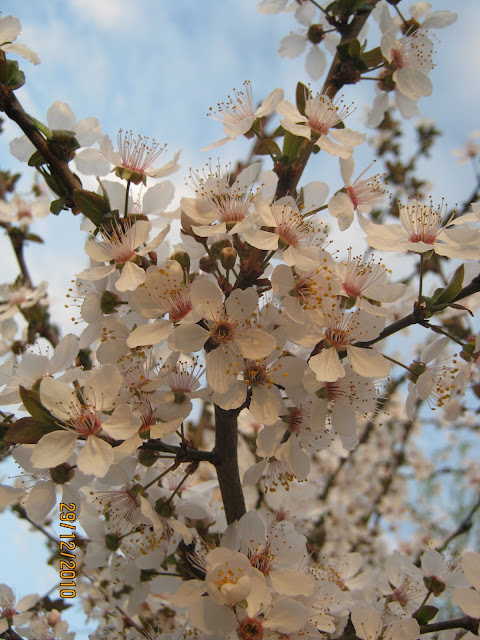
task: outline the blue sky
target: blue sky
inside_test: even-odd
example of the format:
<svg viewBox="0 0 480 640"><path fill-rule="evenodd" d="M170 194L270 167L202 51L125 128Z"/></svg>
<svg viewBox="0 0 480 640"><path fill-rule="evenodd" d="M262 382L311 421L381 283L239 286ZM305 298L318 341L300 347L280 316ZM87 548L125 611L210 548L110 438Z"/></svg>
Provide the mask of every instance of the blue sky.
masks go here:
<svg viewBox="0 0 480 640"><path fill-rule="evenodd" d="M3 0L2 12L18 16L24 28L19 40L38 52L42 62L37 68L22 60L28 84L16 93L26 110L42 121L53 100L66 101L79 119L97 115L105 132L115 137L119 128L130 129L168 144L169 153L182 148L182 170L174 178L181 191L189 167L200 168L214 152L202 153L200 149L222 137L221 125L205 116L208 110L246 80L251 80L255 98L260 102L274 87L283 86L287 99L293 99L296 82L308 82L303 57L290 61L276 56L279 40L297 26L291 15L263 16L257 12L257 0L175 0L53 0L44 3L36 0ZM450 204L460 200L474 187L472 168L457 166L450 150L461 145L471 131L479 127L480 84L478 78L480 3L476 0L433 0L434 9L457 9L460 14L458 24L438 32L435 61L437 65L431 75L435 87L433 96L419 102L423 117L435 119L438 127L447 133L436 148L431 162L423 165L425 174L432 182L434 198L445 197ZM78 230L79 220L64 211L57 220L48 219L37 227L47 244L28 248L27 259L34 269L36 281L49 280L57 317L65 319L72 314L64 310L64 294L74 274L82 270L87 260L81 250L85 238ZM23 526L10 519L10 525L0 527L0 549L14 548L2 570L0 581L6 581L22 594L51 587L55 572L43 569L39 536L28 536ZM373 100L373 82L345 90L346 102L356 99L357 109L348 126L363 130L364 106ZM331 193L341 186L336 159L322 165L318 155L308 179L331 181ZM13 161L8 151L8 141L19 135L15 125L7 122L0 143L0 167L25 171L26 167ZM247 141L239 140L217 150L223 162L244 157L249 148ZM1 238L0 250L6 258L4 277L16 277L16 268L9 247ZM367 149L364 159L371 160ZM65 324L65 332L73 328Z"/></svg>

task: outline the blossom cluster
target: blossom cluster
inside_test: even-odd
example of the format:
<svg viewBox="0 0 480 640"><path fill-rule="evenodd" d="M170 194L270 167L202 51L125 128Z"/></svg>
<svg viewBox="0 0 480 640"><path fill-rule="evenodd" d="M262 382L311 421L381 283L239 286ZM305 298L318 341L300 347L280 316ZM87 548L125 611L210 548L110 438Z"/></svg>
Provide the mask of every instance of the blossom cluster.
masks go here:
<svg viewBox="0 0 480 640"><path fill-rule="evenodd" d="M189 192L176 197L171 176L179 170L180 153L170 154L165 145L120 130L116 147L95 118L78 121L67 104L54 102L41 129L46 142L66 131L75 176L97 176L97 192L77 187L56 206L84 212L85 267L75 278L67 301L79 308L80 334L54 339L48 325L47 284L34 285L25 272L13 285L2 285L0 306L2 405L29 414L15 421L4 419L4 444L22 470L22 481L0 484L0 506L16 505L32 523L45 523L58 501L77 505L81 541L76 558L86 609L100 624L90 640L160 638L292 639L353 634L362 640L415 640L433 616L426 601L448 597L470 618L479 618L480 555L470 551L450 563L431 547L442 546L434 536L410 549L392 552L388 539L377 535L375 518L382 516L394 530L406 481L392 476L408 453L416 475L424 474L428 462L407 442L422 403L455 414L466 392L477 385L480 337L459 332L458 339L430 319L437 314L469 310L457 303L466 275L462 264L448 282L439 266L442 259L480 260L480 206L460 212L415 197L391 207L392 221L380 224L372 211L387 206L387 187L380 173L364 178L370 167L356 174L354 156L367 134L344 126L353 107L325 90L316 93L301 85L294 105L278 87L256 108L249 82L209 114L221 122L225 136L209 148L246 136L256 138L258 155L272 155L274 171L253 160L235 169L219 164L188 172ZM455 22L451 12L431 12L427 2L411 9L415 28L399 38L399 24L384 1L373 11L381 30L379 87L368 122L376 127L389 105L388 85L404 118L415 114L420 97L431 94L432 30ZM316 18L315 3L262 0L260 10L269 14L291 9L308 33L292 33L281 41L280 54L291 58L308 48L306 68L314 80L321 76L327 58L318 45L339 43ZM10 629L29 638L74 638L58 611L42 614L38 595L17 602L9 586L0 584L0 635ZM0 224L27 242L34 217L46 216L48 196L44 192L32 202L16 196L0 203ZM318 153L339 167L343 187L334 193L319 179L298 187L292 178L309 156ZM415 323L437 335L409 361L384 339ZM220 477L223 455L238 461L245 502L233 518ZM406 254L420 265L420 291L413 291L409 278L395 277L373 250ZM369 247L340 255L332 240L331 225L343 231L357 223ZM38 61L31 50L12 44L19 32L15 18L0 18L1 49ZM430 258L445 282L428 296L422 287L423 267ZM11 153L25 162L37 154L28 134L11 142ZM393 395L393 364L409 372L404 398ZM29 348L32 327L55 348L46 355ZM233 419L237 452L220 450ZM478 467L473 465L467 482L475 486ZM264 130L275 118L277 127L270 138ZM414 509L404 507L403 518L415 518ZM416 564L406 556L418 553Z"/></svg>

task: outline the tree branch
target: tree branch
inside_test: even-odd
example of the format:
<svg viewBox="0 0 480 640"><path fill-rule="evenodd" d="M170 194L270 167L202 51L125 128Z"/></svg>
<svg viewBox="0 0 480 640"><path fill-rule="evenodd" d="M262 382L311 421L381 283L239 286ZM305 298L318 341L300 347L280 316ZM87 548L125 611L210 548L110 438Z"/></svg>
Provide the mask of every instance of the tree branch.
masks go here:
<svg viewBox="0 0 480 640"><path fill-rule="evenodd" d="M214 404L215 410L216 436L213 453L215 465L228 525L242 517L246 512L245 504L238 466L238 429L237 420L240 409L226 410Z"/></svg>

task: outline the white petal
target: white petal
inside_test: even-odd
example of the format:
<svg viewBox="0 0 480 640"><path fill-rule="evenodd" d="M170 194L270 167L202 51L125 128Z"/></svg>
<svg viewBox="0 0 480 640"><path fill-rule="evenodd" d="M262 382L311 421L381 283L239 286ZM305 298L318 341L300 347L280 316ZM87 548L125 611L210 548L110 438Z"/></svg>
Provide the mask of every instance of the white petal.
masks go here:
<svg viewBox="0 0 480 640"><path fill-rule="evenodd" d="M383 355L370 349L366 349L350 346L347 348L347 352L350 363L355 372L363 376L370 378L379 378L386 377L390 370L391 365L389 361L384 358Z"/></svg>
<svg viewBox="0 0 480 640"><path fill-rule="evenodd" d="M382 619L375 609L372 607L365 608L358 605L354 605L351 615L352 622L355 628L356 635L362 640L377 640L382 630Z"/></svg>
<svg viewBox="0 0 480 640"><path fill-rule="evenodd" d="M88 475L94 475L97 477L104 477L108 472L114 461L114 452L112 447L105 441L95 436L89 436L86 443L77 456L77 463L79 470Z"/></svg>
<svg viewBox="0 0 480 640"><path fill-rule="evenodd" d="M60 430L44 435L36 445L32 455L31 462L34 467L41 468L52 468L64 462L73 454L77 440L76 434L70 431Z"/></svg>
<svg viewBox="0 0 480 640"><path fill-rule="evenodd" d="M145 270L132 262L127 262L122 269L120 278L115 282L115 287L119 292L134 291L139 285L144 283L146 278Z"/></svg>
<svg viewBox="0 0 480 640"><path fill-rule="evenodd" d="M60 129L74 131L76 123L76 118L68 103L57 101L47 110L47 122L50 129Z"/></svg>
<svg viewBox="0 0 480 640"><path fill-rule="evenodd" d="M157 344L168 337L173 329L170 320L158 320L158 321L140 326L133 330L127 339L126 343L129 348L135 348L139 346L152 345Z"/></svg>
<svg viewBox="0 0 480 640"><path fill-rule="evenodd" d="M289 568L274 568L270 574L271 585L275 591L284 595L296 596L301 595L308 597L313 593L314 587L312 579L307 575Z"/></svg>
<svg viewBox="0 0 480 640"><path fill-rule="evenodd" d="M325 70L327 58L325 53L320 47L316 46L311 46L305 60L305 67L308 74L312 80L317 81L321 78Z"/></svg>
<svg viewBox="0 0 480 640"><path fill-rule="evenodd" d="M29 518L37 522L44 519L55 506L56 502L56 497L55 484L50 480L47 481L37 482L30 492L27 500L25 504L25 509Z"/></svg>
<svg viewBox="0 0 480 640"><path fill-rule="evenodd" d="M103 422L102 427L107 434L116 439L125 440L137 433L142 423L142 421L138 413L133 412L131 405L125 404L116 408L106 422Z"/></svg>
<svg viewBox="0 0 480 640"><path fill-rule="evenodd" d="M309 361L309 366L316 375L318 381L333 382L345 376L345 371L340 361L337 351L331 347L330 349L326 349L314 356Z"/></svg>

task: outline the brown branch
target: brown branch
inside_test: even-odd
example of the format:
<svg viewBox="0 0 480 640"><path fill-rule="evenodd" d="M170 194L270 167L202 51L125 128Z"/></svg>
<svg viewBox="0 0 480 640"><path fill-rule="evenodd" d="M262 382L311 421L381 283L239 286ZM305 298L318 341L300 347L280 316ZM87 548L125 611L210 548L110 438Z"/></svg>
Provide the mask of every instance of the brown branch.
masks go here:
<svg viewBox="0 0 480 640"><path fill-rule="evenodd" d="M441 631L444 630L461 628L471 632L475 635L479 636L479 624L480 620L469 616L462 616L464 617L422 625L420 625L420 633L423 634Z"/></svg>
<svg viewBox="0 0 480 640"><path fill-rule="evenodd" d="M243 516L246 512L245 504L238 466L238 433L237 420L240 409L226 410L214 404L215 410L216 436L213 452L215 465L227 521L229 525Z"/></svg>
<svg viewBox="0 0 480 640"><path fill-rule="evenodd" d="M74 189L83 188L80 181L70 170L67 163L57 157L50 149L45 139L35 126L14 94L0 84L0 110L5 112L6 115L18 125L54 171L56 177L60 179L63 185L67 190L70 198L72 198Z"/></svg>
<svg viewBox="0 0 480 640"><path fill-rule="evenodd" d="M141 449L153 451L158 451L175 454L177 456L184 458L184 462L195 460L202 461L206 461L214 464L214 453L210 451L203 451L196 449L185 447L172 445L168 445L158 440L153 440L155 441L144 442L140 448Z"/></svg>

